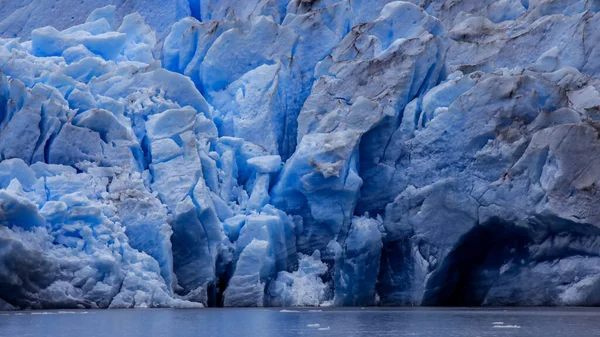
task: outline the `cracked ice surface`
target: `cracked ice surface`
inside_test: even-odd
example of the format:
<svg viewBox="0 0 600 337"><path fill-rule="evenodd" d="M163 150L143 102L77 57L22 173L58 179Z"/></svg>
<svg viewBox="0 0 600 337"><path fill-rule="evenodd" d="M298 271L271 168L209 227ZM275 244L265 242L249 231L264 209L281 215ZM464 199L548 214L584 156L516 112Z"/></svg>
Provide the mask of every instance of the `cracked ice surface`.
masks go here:
<svg viewBox="0 0 600 337"><path fill-rule="evenodd" d="M279 0L146 2L143 8L127 2L101 8L64 1L39 1L0 8L0 238L0 308L73 308L246 306L399 305L600 305L600 221L598 184L600 180L600 67L596 42L600 37L598 3L583 0L421 1ZM55 27L42 27L49 11L60 11Z"/></svg>

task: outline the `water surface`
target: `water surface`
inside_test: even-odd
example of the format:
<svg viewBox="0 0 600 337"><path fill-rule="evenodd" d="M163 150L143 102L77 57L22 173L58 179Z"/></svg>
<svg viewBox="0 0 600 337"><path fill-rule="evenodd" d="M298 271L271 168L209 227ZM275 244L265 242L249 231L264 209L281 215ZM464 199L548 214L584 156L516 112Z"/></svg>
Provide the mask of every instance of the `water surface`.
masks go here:
<svg viewBox="0 0 600 337"><path fill-rule="evenodd" d="M26 312L0 312L0 336L37 337L106 337L229 337L271 337L318 336L339 337L362 336L376 337L385 336L458 337L532 336L575 337L600 336L600 309L574 308L570 309L377 309L366 308L338 309L228 309L179 310L171 309L42 311Z"/></svg>

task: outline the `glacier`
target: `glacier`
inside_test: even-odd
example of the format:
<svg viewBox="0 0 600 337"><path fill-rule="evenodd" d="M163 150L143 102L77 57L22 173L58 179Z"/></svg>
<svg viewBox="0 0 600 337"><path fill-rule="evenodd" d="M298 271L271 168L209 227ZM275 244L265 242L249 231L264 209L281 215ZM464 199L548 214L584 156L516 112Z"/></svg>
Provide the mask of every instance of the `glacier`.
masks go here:
<svg viewBox="0 0 600 337"><path fill-rule="evenodd" d="M405 306L600 305L600 48L600 2L580 0L413 0L409 1L319 0L224 0L112 1L32 0L27 4L11 3L0 9L0 309L197 307L218 306Z"/></svg>

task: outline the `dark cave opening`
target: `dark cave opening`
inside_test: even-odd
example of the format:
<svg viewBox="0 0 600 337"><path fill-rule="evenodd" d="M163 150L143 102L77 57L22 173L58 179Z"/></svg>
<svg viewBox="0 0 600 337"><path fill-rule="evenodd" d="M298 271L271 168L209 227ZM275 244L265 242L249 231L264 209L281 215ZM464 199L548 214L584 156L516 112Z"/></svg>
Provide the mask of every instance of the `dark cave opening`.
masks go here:
<svg viewBox="0 0 600 337"><path fill-rule="evenodd" d="M529 256L528 248L532 243L531 235L526 229L518 227L511 223L495 218L484 224L479 225L463 236L461 240L445 259L443 263L427 282L422 304L426 306L481 306L488 291L498 277L503 264L512 260L528 260Z"/></svg>
<svg viewBox="0 0 600 337"><path fill-rule="evenodd" d="M224 307L224 293L228 285L229 281L233 275L233 265L230 263L225 266L223 271L217 275L216 281L210 284L207 290L207 303L208 307ZM221 261L217 261L217 265L221 264Z"/></svg>

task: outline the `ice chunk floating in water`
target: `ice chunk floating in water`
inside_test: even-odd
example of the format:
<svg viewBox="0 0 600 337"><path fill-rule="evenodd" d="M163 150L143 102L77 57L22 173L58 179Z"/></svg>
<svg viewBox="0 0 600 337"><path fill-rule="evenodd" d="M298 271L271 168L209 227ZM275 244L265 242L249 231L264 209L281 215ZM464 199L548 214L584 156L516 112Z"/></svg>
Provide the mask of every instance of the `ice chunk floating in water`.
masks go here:
<svg viewBox="0 0 600 337"><path fill-rule="evenodd" d="M600 118L600 51L592 41L600 39L600 7L584 0L557 3L552 1L443 1L198 1L148 1L142 6L117 2L103 9L69 0L49 9L47 1L34 1L28 6L9 4L0 11L0 309L15 309L241 306L503 305L598 305L596 290L600 283L600 193L600 139L597 122ZM43 28L50 18L56 26Z"/></svg>
<svg viewBox="0 0 600 337"><path fill-rule="evenodd" d="M518 325L510 324L506 324L503 322L493 322L493 328L500 328L513 329L517 329L522 328Z"/></svg>

